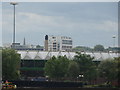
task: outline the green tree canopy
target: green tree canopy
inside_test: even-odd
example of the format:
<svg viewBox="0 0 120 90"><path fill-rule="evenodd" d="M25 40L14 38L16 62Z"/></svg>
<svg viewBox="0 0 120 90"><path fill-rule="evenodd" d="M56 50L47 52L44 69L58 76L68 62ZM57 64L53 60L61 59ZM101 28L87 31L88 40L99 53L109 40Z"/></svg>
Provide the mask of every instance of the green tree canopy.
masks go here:
<svg viewBox="0 0 120 90"><path fill-rule="evenodd" d="M78 47L74 47L72 50L76 52L81 51L93 51L92 48L83 46L76 46Z"/></svg>
<svg viewBox="0 0 120 90"><path fill-rule="evenodd" d="M67 76L71 78L77 78L79 75L80 70L79 69L79 65L74 61L70 61L68 68Z"/></svg>
<svg viewBox="0 0 120 90"><path fill-rule="evenodd" d="M104 51L104 46L102 45L96 45L95 47L94 45L94 50L97 51Z"/></svg>
<svg viewBox="0 0 120 90"><path fill-rule="evenodd" d="M117 79L118 77L117 78L118 73L118 69L117 62L115 60L111 59L107 59L103 61L99 64L98 68L100 77L102 77L109 81L111 81Z"/></svg>
<svg viewBox="0 0 120 90"><path fill-rule="evenodd" d="M57 57L57 58L53 56L51 59L46 62L44 70L45 70L45 75L50 77L51 78L60 78L65 77L66 73L68 69L69 61L66 56L61 56Z"/></svg>
<svg viewBox="0 0 120 90"><path fill-rule="evenodd" d="M117 77L116 77L119 81L120 79L120 57L116 57L118 58L114 58L117 66Z"/></svg>
<svg viewBox="0 0 120 90"><path fill-rule="evenodd" d="M83 74L84 75L84 79L87 80L91 80L95 78L96 76L96 66L94 62L92 61L94 58L95 57L90 57L92 56L86 54L82 54L79 52L78 51L76 56L75 54L74 61L75 61L79 64L79 68L80 70L79 74Z"/></svg>
<svg viewBox="0 0 120 90"><path fill-rule="evenodd" d="M43 46L37 45L36 48L43 48Z"/></svg>
<svg viewBox="0 0 120 90"><path fill-rule="evenodd" d="M19 79L20 73L19 75L20 63L20 56L15 50L9 49L3 49L2 52L2 78L5 80L12 80Z"/></svg>

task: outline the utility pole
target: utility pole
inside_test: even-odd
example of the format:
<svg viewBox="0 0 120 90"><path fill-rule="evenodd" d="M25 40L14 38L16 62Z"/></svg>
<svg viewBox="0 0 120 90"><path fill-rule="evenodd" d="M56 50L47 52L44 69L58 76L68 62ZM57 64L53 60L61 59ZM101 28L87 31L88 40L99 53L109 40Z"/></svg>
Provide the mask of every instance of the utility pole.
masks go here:
<svg viewBox="0 0 120 90"><path fill-rule="evenodd" d="M113 47L115 47L115 40L116 36L114 34L112 38L113 38Z"/></svg>
<svg viewBox="0 0 120 90"><path fill-rule="evenodd" d="M9 4L13 5L14 10L13 15L13 47L15 44L15 28L16 30L15 25L15 5L19 4L15 2L12 2Z"/></svg>

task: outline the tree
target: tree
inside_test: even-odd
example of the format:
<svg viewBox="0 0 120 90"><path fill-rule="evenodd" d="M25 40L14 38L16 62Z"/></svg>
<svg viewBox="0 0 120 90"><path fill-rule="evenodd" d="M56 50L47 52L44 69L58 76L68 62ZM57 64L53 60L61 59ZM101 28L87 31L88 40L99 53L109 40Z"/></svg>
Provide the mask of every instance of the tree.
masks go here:
<svg viewBox="0 0 120 90"><path fill-rule="evenodd" d="M94 62L92 61L94 58L95 57L90 57L92 56L86 54L82 54L78 52L77 51L77 55L75 55L74 60L75 61L79 64L79 68L80 70L79 74L83 74L84 75L84 79L87 80L92 81L90 80L95 79L96 75L96 66Z"/></svg>
<svg viewBox="0 0 120 90"><path fill-rule="evenodd" d="M117 66L116 70L117 68L117 74L116 72L117 75L116 80L120 80L120 57L115 57L117 58L114 58Z"/></svg>
<svg viewBox="0 0 120 90"><path fill-rule="evenodd" d="M95 47L94 45L94 50L97 51L104 51L104 46L102 45L96 45Z"/></svg>
<svg viewBox="0 0 120 90"><path fill-rule="evenodd" d="M75 77L76 79L79 75L80 70L79 69L79 65L74 61L70 61L68 68L67 76L74 79Z"/></svg>
<svg viewBox="0 0 120 90"><path fill-rule="evenodd" d="M41 49L39 48L43 48L43 46L37 45L36 48Z"/></svg>
<svg viewBox="0 0 120 90"><path fill-rule="evenodd" d="M107 80L107 81L111 81L117 79L118 77L117 78L118 72L118 68L117 70L118 66L117 68L117 62L115 60L111 59L107 59L103 61L99 64L98 68L100 77L101 77Z"/></svg>
<svg viewBox="0 0 120 90"><path fill-rule="evenodd" d="M19 79L20 73L19 74L20 64L20 56L15 50L11 49L3 49L2 52L2 74L3 80L12 80Z"/></svg>
<svg viewBox="0 0 120 90"><path fill-rule="evenodd" d="M57 58L53 56L51 59L46 62L44 69L45 71L45 75L50 77L51 78L59 79L63 77L65 77L66 73L68 69L69 61L66 56L61 56L57 57Z"/></svg>
<svg viewBox="0 0 120 90"><path fill-rule="evenodd" d="M74 47L73 50L74 51L76 52L81 51L93 51L90 47L80 46L76 46L78 47Z"/></svg>

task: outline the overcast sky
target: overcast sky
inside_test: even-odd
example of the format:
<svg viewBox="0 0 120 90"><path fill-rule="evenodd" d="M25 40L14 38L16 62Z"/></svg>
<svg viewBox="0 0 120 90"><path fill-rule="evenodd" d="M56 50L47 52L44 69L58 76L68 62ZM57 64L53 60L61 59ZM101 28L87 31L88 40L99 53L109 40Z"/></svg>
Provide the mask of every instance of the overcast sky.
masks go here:
<svg viewBox="0 0 120 90"><path fill-rule="evenodd" d="M45 35L66 36L71 37L73 40L73 45L76 46L85 46L92 47L96 45L97 44L101 44L105 46L106 47L113 46L113 40L112 36L116 34L116 44L117 46L118 30L118 3L116 2L65 2L38 2L19 2L19 3L16 7L16 42L20 42L22 45L23 43L24 36L26 38L26 42L27 44L40 45L44 45L44 37ZM7 2L3 2L2 5L2 22L3 28L2 26L3 33L2 31L3 39L3 44L6 43L12 43L13 31L13 6L12 6Z"/></svg>

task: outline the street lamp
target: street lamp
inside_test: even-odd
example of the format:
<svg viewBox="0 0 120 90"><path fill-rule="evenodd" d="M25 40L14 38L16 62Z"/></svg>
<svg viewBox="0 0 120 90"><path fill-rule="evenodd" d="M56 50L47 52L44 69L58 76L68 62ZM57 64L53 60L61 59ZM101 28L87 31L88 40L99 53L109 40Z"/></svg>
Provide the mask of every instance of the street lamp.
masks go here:
<svg viewBox="0 0 120 90"><path fill-rule="evenodd" d="M115 47L115 40L116 36L114 34L112 38L113 38L113 47Z"/></svg>
<svg viewBox="0 0 120 90"><path fill-rule="evenodd" d="M10 4L14 6L14 10L13 15L14 19L13 17L13 46L15 43L15 5L19 4L16 2L11 2Z"/></svg>

